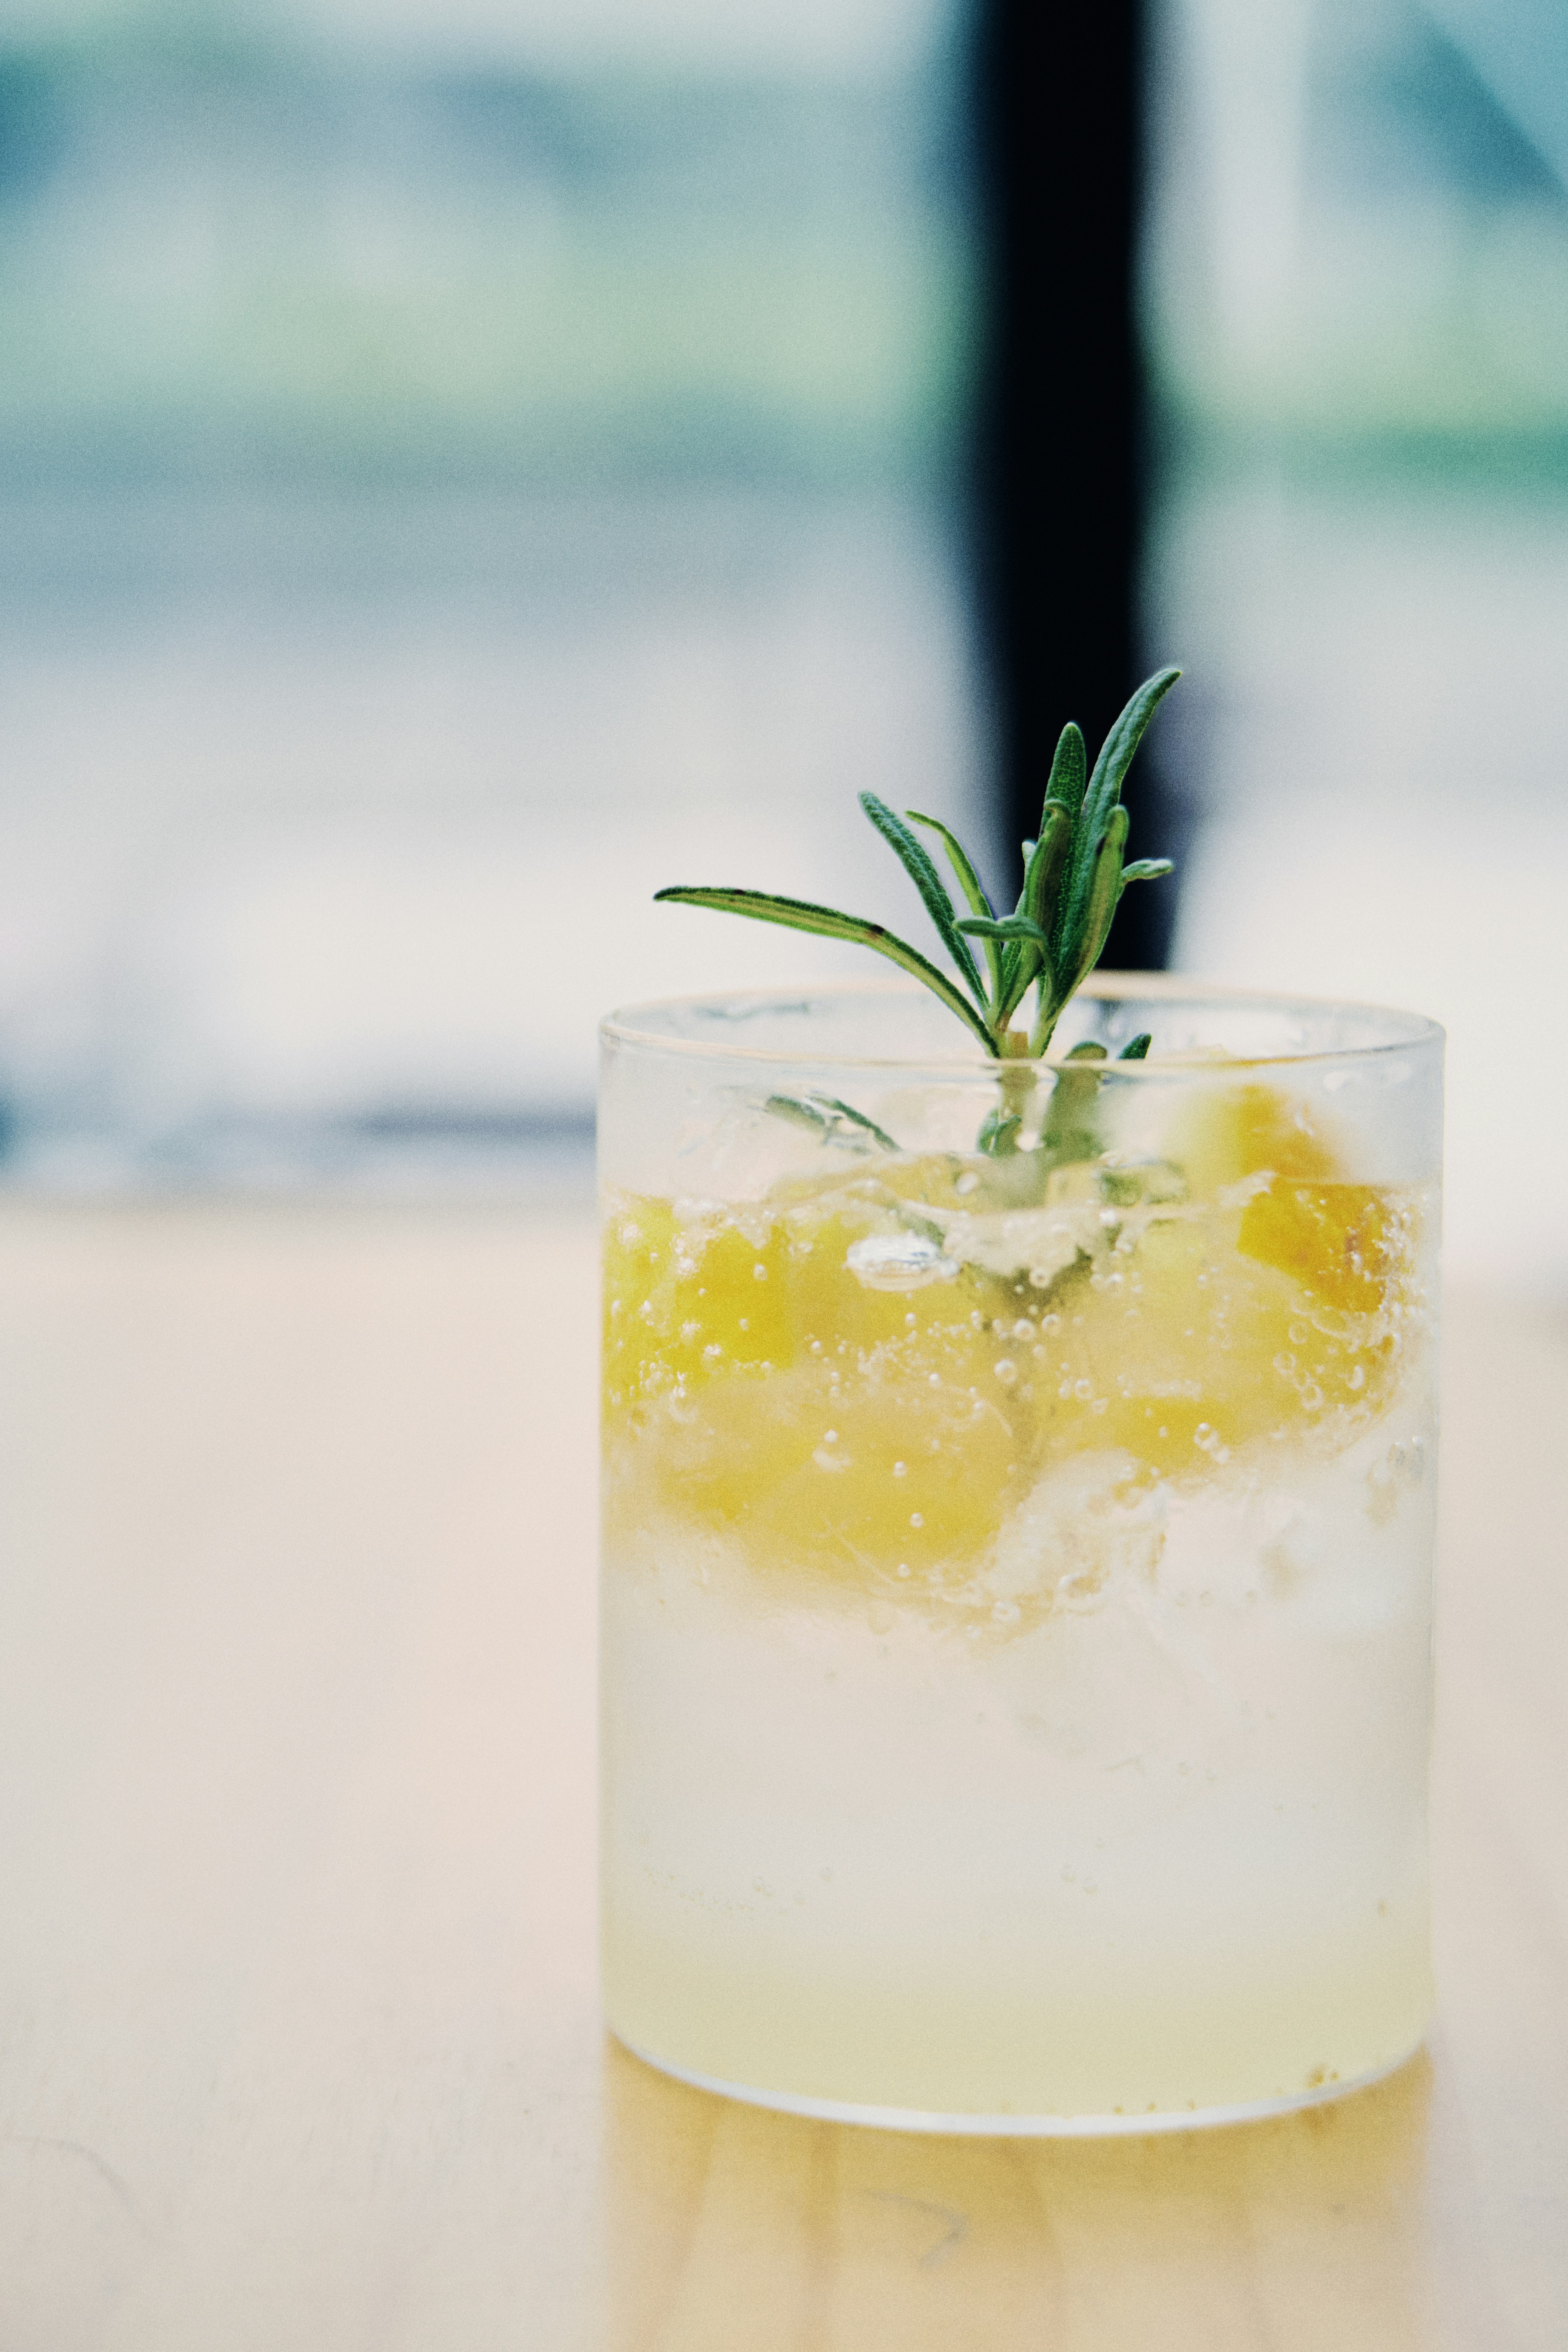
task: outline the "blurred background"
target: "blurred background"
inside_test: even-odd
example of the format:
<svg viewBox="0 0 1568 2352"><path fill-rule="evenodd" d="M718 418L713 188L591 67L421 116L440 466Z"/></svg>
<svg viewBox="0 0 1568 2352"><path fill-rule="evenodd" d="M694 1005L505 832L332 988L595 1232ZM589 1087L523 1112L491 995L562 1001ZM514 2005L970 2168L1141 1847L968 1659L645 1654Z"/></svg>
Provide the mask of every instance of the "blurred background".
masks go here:
<svg viewBox="0 0 1568 2352"><path fill-rule="evenodd" d="M1100 731L1132 677L1167 657L1187 667L1131 792L1134 854L1176 853L1179 880L1145 892L1118 953L1232 981L1415 1003L1450 1027L1450 1238L1455 1265L1494 1279L1568 1285L1567 1103L1553 1049L1568 953L1553 896L1568 840L1568 16L1557 0L1122 0L1058 37L1001 0L453 0L11 1L0 30L0 1181L48 1193L242 1187L586 1192L596 1014L619 999L859 967L853 953L647 901L666 881L762 883L910 925L907 887L854 807L861 787L956 822L1000 877L1063 718Z"/></svg>

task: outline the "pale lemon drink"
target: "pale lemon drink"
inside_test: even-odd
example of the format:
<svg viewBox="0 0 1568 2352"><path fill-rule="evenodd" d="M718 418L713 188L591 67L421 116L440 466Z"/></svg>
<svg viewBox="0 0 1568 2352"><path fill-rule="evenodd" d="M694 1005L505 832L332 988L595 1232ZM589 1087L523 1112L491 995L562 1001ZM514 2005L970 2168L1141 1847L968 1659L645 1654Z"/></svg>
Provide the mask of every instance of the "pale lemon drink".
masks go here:
<svg viewBox="0 0 1568 2352"><path fill-rule="evenodd" d="M1441 1034L1415 1017L1097 978L1072 999L1047 1056L1011 1066L971 1054L929 995L900 984L641 1008L604 1026L603 1961L608 2022L635 2051L692 2081L809 2112L952 2129L1140 2129L1270 2110L1368 2080L1414 2050L1429 2013L1426 1839Z"/></svg>

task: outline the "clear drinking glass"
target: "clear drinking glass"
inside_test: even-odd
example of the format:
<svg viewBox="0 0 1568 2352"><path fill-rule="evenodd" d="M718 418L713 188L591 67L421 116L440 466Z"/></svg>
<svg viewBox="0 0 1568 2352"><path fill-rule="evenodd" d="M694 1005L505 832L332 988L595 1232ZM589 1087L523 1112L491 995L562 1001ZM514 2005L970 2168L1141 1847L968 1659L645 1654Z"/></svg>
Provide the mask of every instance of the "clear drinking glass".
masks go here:
<svg viewBox="0 0 1568 2352"><path fill-rule="evenodd" d="M1416 2047L1429 2015L1426 1825L1442 1032L1414 1015L1099 975L1070 1004L1049 1064L998 1064L959 1050L950 1018L919 988L869 986L640 1006L604 1024L601 1125L605 1288L603 1609L603 1960L607 2021L634 2052L700 2085L814 2115L946 2130L1090 2132L1231 2120L1331 2095L1391 2069ZM1148 1060L1114 1058L1147 1029Z"/></svg>

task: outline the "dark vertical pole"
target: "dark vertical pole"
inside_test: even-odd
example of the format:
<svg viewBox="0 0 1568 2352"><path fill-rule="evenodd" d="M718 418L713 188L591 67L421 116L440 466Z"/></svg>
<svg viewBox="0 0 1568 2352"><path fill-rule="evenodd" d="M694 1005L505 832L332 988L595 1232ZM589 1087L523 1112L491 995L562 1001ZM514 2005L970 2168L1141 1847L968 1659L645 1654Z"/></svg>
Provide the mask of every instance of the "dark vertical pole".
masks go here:
<svg viewBox="0 0 1568 2352"><path fill-rule="evenodd" d="M979 610L992 665L1007 838L1034 835L1057 733L1070 717L1084 728L1091 757L1142 672L1137 622L1143 495L1143 407L1134 280L1142 201L1143 0L1097 0L1092 7L1041 6L1038 0L978 0L976 148L990 269L989 331L977 423ZM1172 883L1129 890L1110 936L1106 964L1154 969L1165 962L1174 901ZM1153 741L1142 751L1127 788L1133 856L1166 854Z"/></svg>

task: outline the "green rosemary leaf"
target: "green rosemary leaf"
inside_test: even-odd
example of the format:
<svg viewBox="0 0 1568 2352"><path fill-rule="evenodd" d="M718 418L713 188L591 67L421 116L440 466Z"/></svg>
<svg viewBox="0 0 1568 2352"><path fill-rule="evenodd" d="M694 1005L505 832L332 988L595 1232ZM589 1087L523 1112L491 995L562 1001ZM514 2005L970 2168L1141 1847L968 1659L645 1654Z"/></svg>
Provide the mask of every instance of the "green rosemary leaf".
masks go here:
<svg viewBox="0 0 1568 2352"><path fill-rule="evenodd" d="M1146 1058L1152 1043L1152 1033L1144 1032L1137 1034L1123 1046L1117 1058L1123 1061L1140 1061Z"/></svg>
<svg viewBox="0 0 1568 2352"><path fill-rule="evenodd" d="M998 1030L1005 1032L1016 1010L1038 975L1046 957L1046 950L1034 940L1026 938L1005 946L1002 951L1002 967L997 1002L994 1017Z"/></svg>
<svg viewBox="0 0 1568 2352"><path fill-rule="evenodd" d="M1069 721L1064 728L1058 742L1045 795L1047 804L1058 803L1076 823L1082 806L1086 789L1087 756L1083 735L1077 723Z"/></svg>
<svg viewBox="0 0 1568 2352"><path fill-rule="evenodd" d="M961 1019L992 1057L1007 1064L1044 1056L1063 1007L1099 961L1120 893L1131 884L1171 872L1170 860L1148 859L1123 864L1129 818L1119 800L1123 779L1154 709L1181 673L1170 667L1146 680L1121 711L1087 779L1084 739L1075 723L1064 727L1056 747L1037 838L1024 843L1024 883L1014 915L998 919L964 847L943 823L910 809L908 825L873 793L859 794L862 809L910 874L955 967L958 985L918 950L879 924L816 904L758 891L684 887L660 890L658 899L705 906L869 947L917 979ZM938 834L969 915L963 917L910 824ZM1019 1122L1011 1108L989 1124L989 1149L1016 1152ZM1018 1004L1037 982L1037 1011L1029 1034L1010 1027ZM971 938L981 942L990 987L984 988ZM1057 1110L1066 1118L1069 1095L1064 1093Z"/></svg>
<svg viewBox="0 0 1568 2352"><path fill-rule="evenodd" d="M1126 773L1157 705L1182 675L1179 667L1166 667L1147 679L1131 696L1106 738L1089 781L1083 806L1084 828L1091 834L1098 831L1119 798Z"/></svg>
<svg viewBox="0 0 1568 2352"><path fill-rule="evenodd" d="M868 1134L882 1149L896 1153L901 1149L890 1135L868 1116L844 1101L817 1092L810 1099L816 1105L824 1107Z"/></svg>
<svg viewBox="0 0 1568 2352"><path fill-rule="evenodd" d="M944 1251L948 1237L945 1228L933 1219L921 1215L910 1202L900 1201L890 1204L897 1221L905 1230L918 1234Z"/></svg>
<svg viewBox="0 0 1568 2352"><path fill-rule="evenodd" d="M871 1147L867 1138L885 1150L897 1153L900 1147L879 1125L850 1105L821 1093L803 1097L775 1093L766 1097L762 1108L769 1113L812 1130L822 1143L835 1142L863 1154ZM846 1122L858 1133L843 1134Z"/></svg>
<svg viewBox="0 0 1568 2352"><path fill-rule="evenodd" d="M962 845L947 826L937 819L909 809L905 814L910 822L931 829L941 837L960 887L973 914L989 918L994 911L972 863Z"/></svg>
<svg viewBox="0 0 1568 2352"><path fill-rule="evenodd" d="M1049 908L1071 835L1071 817L1058 804L1048 803L1043 812L1041 831L1036 840L1024 844L1026 873L1014 921L1033 924L1034 930L1014 932L1012 944L1003 948L993 1019L994 1026L1004 1031L1019 1003L1043 971L1048 992L1052 970L1051 941L1044 927L1042 909Z"/></svg>
<svg viewBox="0 0 1568 2352"><path fill-rule="evenodd" d="M976 1139L976 1149L982 1153L994 1158L1008 1157L1012 1152L1022 1121L1018 1113L1005 1111L999 1105L993 1108L983 1122Z"/></svg>
<svg viewBox="0 0 1568 2352"><path fill-rule="evenodd" d="M1071 844L1074 824L1070 814L1063 804L1048 800L1042 812L1041 830L1027 863L1017 910L1048 933L1062 870Z"/></svg>
<svg viewBox="0 0 1568 2352"><path fill-rule="evenodd" d="M1098 962L1121 893L1123 850L1129 827L1127 809L1118 803L1112 807L1093 856L1077 957L1068 992L1069 996Z"/></svg>
<svg viewBox="0 0 1568 2352"><path fill-rule="evenodd" d="M927 852L912 833L876 794L864 791L858 795L864 814L900 859L921 898L943 943L983 1013L989 1009L973 955L956 928L951 899Z"/></svg>
<svg viewBox="0 0 1568 2352"><path fill-rule="evenodd" d="M958 885L974 918L992 918L994 911L969 856L954 835L942 821L909 809L904 813L910 823L929 828L940 835ZM984 940L991 996L994 1000L999 991L999 958L994 941ZM961 930L969 928L961 922Z"/></svg>
<svg viewBox="0 0 1568 2352"><path fill-rule="evenodd" d="M672 902L709 908L868 947L888 958L926 985L972 1030L993 1056L998 1052L985 1022L951 981L914 949L879 924L814 903L748 889L678 886L655 892L656 902Z"/></svg>
<svg viewBox="0 0 1568 2352"><path fill-rule="evenodd" d="M1049 1000L1055 991L1058 968L1050 929L1073 835L1073 818L1065 804L1047 798L1042 812L1041 829L1027 861L1017 911L1039 928L1038 956L1016 950L1005 967L1003 985L998 993L998 1016L1005 1024L1037 978L1040 982L1043 1000Z"/></svg>
<svg viewBox="0 0 1568 2352"><path fill-rule="evenodd" d="M814 1130L822 1140L826 1140L834 1124L818 1106L810 1100L774 1093L766 1097L763 1107L770 1114Z"/></svg>
<svg viewBox="0 0 1568 2352"><path fill-rule="evenodd" d="M1154 674L1134 692L1107 736L1089 782L1077 830L1071 869L1061 894L1059 919L1054 931L1058 973L1077 972L1080 979L1092 965L1082 961L1089 933L1088 910L1101 846L1111 813L1118 804L1124 777L1156 707L1182 673L1172 666Z"/></svg>
<svg viewBox="0 0 1568 2352"><path fill-rule="evenodd" d="M1021 914L1002 918L960 918L956 928L962 932L991 940L1028 940L1043 946L1047 944L1047 936L1039 923Z"/></svg>
<svg viewBox="0 0 1568 2352"><path fill-rule="evenodd" d="M1099 1118L1100 1079L1089 1069L1071 1066L1104 1062L1107 1048L1096 1040L1085 1040L1065 1055L1066 1067L1057 1073L1042 1126L1039 1148L1047 1167L1095 1159L1103 1148Z"/></svg>

